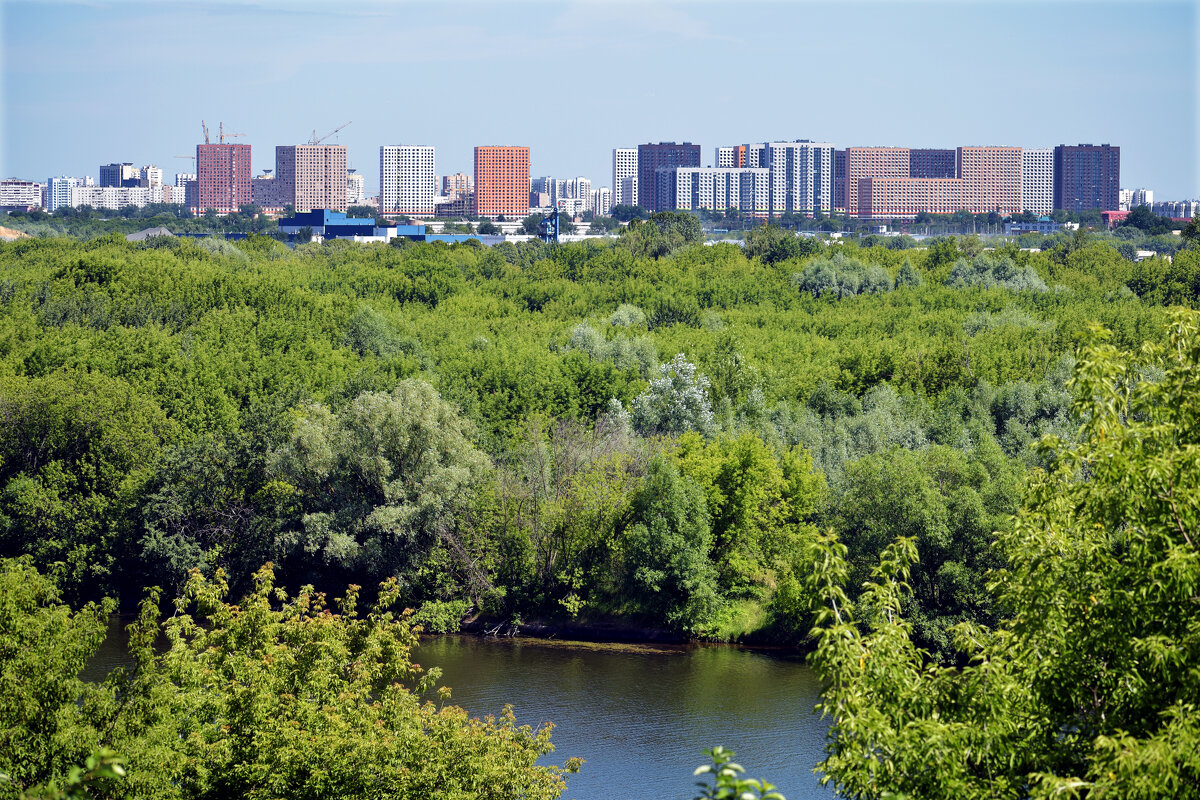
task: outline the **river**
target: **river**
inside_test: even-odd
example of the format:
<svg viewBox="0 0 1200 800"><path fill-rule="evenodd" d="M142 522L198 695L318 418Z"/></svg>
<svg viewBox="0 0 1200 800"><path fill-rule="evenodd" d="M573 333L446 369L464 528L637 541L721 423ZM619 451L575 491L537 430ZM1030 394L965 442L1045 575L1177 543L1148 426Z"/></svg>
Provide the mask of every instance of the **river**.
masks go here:
<svg viewBox="0 0 1200 800"><path fill-rule="evenodd" d="M569 777L565 797L577 800L622 800L626 798L694 798L693 768L706 761L702 751L719 744L733 750L749 775L774 782L789 800L832 797L832 793L819 787L811 768L822 758L826 724L812 713L820 693L816 676L797 659L727 647L666 648L662 647L576 645L528 639L487 639L462 635L426 639L414 656L423 666L443 669L441 683L453 689L453 701L475 715L498 714L505 703L512 703L519 723L535 725L553 720L556 751L547 761L555 764L576 756L587 760L580 773Z"/></svg>
<svg viewBox="0 0 1200 800"><path fill-rule="evenodd" d="M749 776L774 782L789 800L830 799L833 794L818 785L811 769L822 758L826 724L812 713L819 696L818 680L799 658L720 646L598 645L519 638L484 638L464 635L426 638L414 653L414 661L443 670L439 684L452 687L452 701L476 716L499 714L506 703L512 704L519 724L554 722L555 753L543 758L544 763L561 763L570 756L586 759L580 773L569 776L564 800L623 800L627 798L676 798L686 800L695 796L693 769L706 761L702 751L719 744L733 750ZM129 621L112 617L109 635L83 676L99 680L113 667L129 661L122 626Z"/></svg>

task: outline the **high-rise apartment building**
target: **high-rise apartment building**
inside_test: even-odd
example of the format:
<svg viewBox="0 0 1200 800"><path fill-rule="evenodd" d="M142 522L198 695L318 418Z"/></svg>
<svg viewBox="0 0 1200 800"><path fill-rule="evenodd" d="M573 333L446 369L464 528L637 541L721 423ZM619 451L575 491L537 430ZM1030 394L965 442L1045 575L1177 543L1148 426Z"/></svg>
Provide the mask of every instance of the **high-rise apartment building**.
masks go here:
<svg viewBox="0 0 1200 800"><path fill-rule="evenodd" d="M845 212L847 207L847 198L846 189L847 185L846 166L846 149L834 150L833 159L833 207L835 211Z"/></svg>
<svg viewBox="0 0 1200 800"><path fill-rule="evenodd" d="M261 174L252 178L251 185L252 203L264 209L282 209L286 204L282 199L278 191L279 185L275 179L274 170L264 170Z"/></svg>
<svg viewBox="0 0 1200 800"><path fill-rule="evenodd" d="M747 145L738 145L736 146L719 146L715 148L715 166L719 168L738 168L747 166Z"/></svg>
<svg viewBox="0 0 1200 800"><path fill-rule="evenodd" d="M624 178L621 180L621 191L623 196L627 198L632 198L632 205L638 206L639 191L638 182L638 177L636 175Z"/></svg>
<svg viewBox="0 0 1200 800"><path fill-rule="evenodd" d="M347 202L349 206L361 205L365 203L365 176L356 172L354 169L348 169L347 180Z"/></svg>
<svg viewBox="0 0 1200 800"><path fill-rule="evenodd" d="M72 207L72 201L71 190L74 188L92 185L92 179L62 176L60 177L52 177L48 179L45 206L46 210L52 212L61 207Z"/></svg>
<svg viewBox="0 0 1200 800"><path fill-rule="evenodd" d="M99 166L99 186L104 187L137 187L140 183L140 171L129 162L108 164Z"/></svg>
<svg viewBox="0 0 1200 800"><path fill-rule="evenodd" d="M797 140L792 142L773 142L745 145L740 148L731 148L735 159L739 154L750 167L769 169L769 184L768 214L796 213L808 215L831 212L833 205L833 144Z"/></svg>
<svg viewBox="0 0 1200 800"><path fill-rule="evenodd" d="M957 154L956 149L909 149L909 178L957 178L962 176L958 174L956 164Z"/></svg>
<svg viewBox="0 0 1200 800"><path fill-rule="evenodd" d="M593 214L597 216L607 216L611 213L612 201L612 193L610 187L602 187L591 192L591 204L590 208Z"/></svg>
<svg viewBox="0 0 1200 800"><path fill-rule="evenodd" d="M560 199L582 199L589 202L591 195L591 180L583 176L567 179L554 178L550 175L531 179L530 188L530 197L546 195L548 205L555 205Z"/></svg>
<svg viewBox="0 0 1200 800"><path fill-rule="evenodd" d="M251 146L247 144L199 144L197 148L197 175L195 203L192 207L199 214L211 209L218 213L230 213L238 211L241 206L252 202L251 178Z"/></svg>
<svg viewBox="0 0 1200 800"><path fill-rule="evenodd" d="M907 148L853 148L846 149L846 209L849 214L863 218L911 217L921 212L950 213L963 210L975 213L995 212L1010 214L1022 211L1022 156L1020 147L960 147L953 151L939 150L911 150ZM947 163L947 153L954 153L953 167ZM871 195L860 199L859 193L865 191Z"/></svg>
<svg viewBox="0 0 1200 800"><path fill-rule="evenodd" d="M435 147L428 146L404 145L400 146L381 146L380 151L380 209L382 213L429 215L434 214L434 199L437 193L437 178L435 166Z"/></svg>
<svg viewBox="0 0 1200 800"><path fill-rule="evenodd" d="M452 175L447 175L442 177L442 194L454 200L472 190L472 184L471 177L465 173L458 172Z"/></svg>
<svg viewBox="0 0 1200 800"><path fill-rule="evenodd" d="M613 205L638 205L637 188L636 181L626 184L626 179L636 179L638 172L638 151L634 148L618 148L613 150Z"/></svg>
<svg viewBox="0 0 1200 800"><path fill-rule="evenodd" d="M770 202L770 170L765 168L722 168L680 167L672 170L659 170L658 175L664 186L664 195L668 204L662 210L720 210L737 209L747 214L766 215Z"/></svg>
<svg viewBox="0 0 1200 800"><path fill-rule="evenodd" d="M564 184L564 196L570 198L575 198L589 200L591 196L591 183L590 179L582 176L570 179L567 179Z"/></svg>
<svg viewBox="0 0 1200 800"><path fill-rule="evenodd" d="M947 214L966 209L967 203L967 183L960 179L950 178L869 177L857 180L856 203L856 215L863 219L878 219L911 218L922 212Z"/></svg>
<svg viewBox="0 0 1200 800"><path fill-rule="evenodd" d="M678 167L701 167L701 146L685 142L681 144L661 142L657 144L647 144L639 145L637 151L638 186L639 192L638 205L649 211L659 211L670 207L668 199L669 172ZM658 179L659 174L663 176L662 180Z"/></svg>
<svg viewBox="0 0 1200 800"><path fill-rule="evenodd" d="M1131 191L1128 200L1128 209L1131 210L1139 206L1153 206L1155 202L1154 199L1154 191L1149 189L1141 188Z"/></svg>
<svg viewBox="0 0 1200 800"><path fill-rule="evenodd" d="M180 191L172 193L173 198L179 198L174 202L182 202L189 208L195 208L198 204L198 188L197 175L194 173L176 173L174 187Z"/></svg>
<svg viewBox="0 0 1200 800"><path fill-rule="evenodd" d="M152 164L148 165L144 165L139 171L140 180L138 185L147 188L158 188L163 186L163 174L162 169Z"/></svg>
<svg viewBox="0 0 1200 800"><path fill-rule="evenodd" d="M871 178L910 178L910 156L908 148L878 147L850 147L845 149L846 171L846 211L851 216L859 216L858 192L860 180Z"/></svg>
<svg viewBox="0 0 1200 800"><path fill-rule="evenodd" d="M1080 144L1074 146L1060 145L1054 148L1054 210L1079 211L1092 209L1117 210L1119 206L1120 170L1120 146Z"/></svg>
<svg viewBox="0 0 1200 800"><path fill-rule="evenodd" d="M552 176L541 176L531 179L530 188L531 204L540 207L548 207L558 198L564 196L565 182L561 179L557 179ZM535 197L539 198L538 203L533 202ZM540 200L544 199L544 203Z"/></svg>
<svg viewBox="0 0 1200 800"><path fill-rule="evenodd" d="M1183 220L1192 218L1200 214L1200 201L1186 201L1162 201L1154 202L1151 207L1152 213L1157 216Z"/></svg>
<svg viewBox="0 0 1200 800"><path fill-rule="evenodd" d="M1053 210L1054 205L1053 186L1053 148L1022 149L1022 169L1021 200L1022 210L1039 215L1049 215Z"/></svg>
<svg viewBox="0 0 1200 800"><path fill-rule="evenodd" d="M477 146L474 151L475 214L479 216L515 218L523 218L529 214L530 174L529 148L516 146Z"/></svg>
<svg viewBox="0 0 1200 800"><path fill-rule="evenodd" d="M1022 211L1022 152L1020 147L957 147L957 173L966 185L966 210L972 213L988 213L1013 214Z"/></svg>
<svg viewBox="0 0 1200 800"><path fill-rule="evenodd" d="M347 147L342 145L299 145L276 146L275 190L282 205L291 205L296 212L306 212L315 209L345 211L347 207Z"/></svg>

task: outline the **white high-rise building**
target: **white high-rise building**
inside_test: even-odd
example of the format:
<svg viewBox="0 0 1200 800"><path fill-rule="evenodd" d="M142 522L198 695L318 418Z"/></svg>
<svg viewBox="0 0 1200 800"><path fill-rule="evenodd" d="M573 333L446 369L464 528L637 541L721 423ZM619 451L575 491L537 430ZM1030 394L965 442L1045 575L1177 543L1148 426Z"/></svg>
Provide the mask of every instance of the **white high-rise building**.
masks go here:
<svg viewBox="0 0 1200 800"><path fill-rule="evenodd" d="M88 186L92 185L91 177L83 178L63 176L48 178L45 207L50 213L61 207L72 207L71 190L76 187Z"/></svg>
<svg viewBox="0 0 1200 800"><path fill-rule="evenodd" d="M432 215L434 211L434 199L437 193L437 178L435 168L435 148L431 146L381 146L380 151L380 213Z"/></svg>
<svg viewBox="0 0 1200 800"><path fill-rule="evenodd" d="M769 170L769 193L767 213L778 214L790 212L801 214L829 213L833 206L833 144L806 140L798 140L793 142L770 142L746 145L745 168L765 168ZM728 148L731 152L728 158L733 159L737 148Z"/></svg>
<svg viewBox="0 0 1200 800"><path fill-rule="evenodd" d="M351 169L347 175L347 200L348 206L359 205L365 203L365 176L362 175Z"/></svg>
<svg viewBox="0 0 1200 800"><path fill-rule="evenodd" d="M612 201L612 193L610 187L602 187L591 192L591 209L594 215L599 216L607 216L611 213Z"/></svg>
<svg viewBox="0 0 1200 800"><path fill-rule="evenodd" d="M638 176L634 175L622 179L621 184L621 196L632 202L617 203L616 194L614 191L614 206L619 205L638 205L639 190L638 183Z"/></svg>
<svg viewBox="0 0 1200 800"><path fill-rule="evenodd" d="M638 205L638 198L637 176L638 172L638 153L637 148L618 148L613 150L613 176L612 180L613 194L613 205ZM633 179L631 183L625 183L629 179Z"/></svg>
<svg viewBox="0 0 1200 800"><path fill-rule="evenodd" d="M1154 191L1149 189L1140 188L1130 191L1128 209L1131 210L1139 206L1154 206Z"/></svg>
<svg viewBox="0 0 1200 800"><path fill-rule="evenodd" d="M590 202L591 192L591 180L584 177L577 177L565 181L565 191L564 196L571 198L576 198L583 199Z"/></svg>
<svg viewBox="0 0 1200 800"><path fill-rule="evenodd" d="M715 166L722 168L734 168L759 165L752 165L747 162L748 145L741 145L739 146L719 146L715 148Z"/></svg>
<svg viewBox="0 0 1200 800"><path fill-rule="evenodd" d="M681 167L670 171L673 179L668 185L668 201L673 210L721 210L736 209L749 214L766 214L769 206L770 188L770 170L763 168L719 168Z"/></svg>
<svg viewBox="0 0 1200 800"><path fill-rule="evenodd" d="M1021 205L1023 210L1039 215L1050 215L1054 208L1054 148L1022 149Z"/></svg>
<svg viewBox="0 0 1200 800"><path fill-rule="evenodd" d="M163 187L163 173L162 169L152 164L143 166L140 170L140 185L144 187L151 188Z"/></svg>

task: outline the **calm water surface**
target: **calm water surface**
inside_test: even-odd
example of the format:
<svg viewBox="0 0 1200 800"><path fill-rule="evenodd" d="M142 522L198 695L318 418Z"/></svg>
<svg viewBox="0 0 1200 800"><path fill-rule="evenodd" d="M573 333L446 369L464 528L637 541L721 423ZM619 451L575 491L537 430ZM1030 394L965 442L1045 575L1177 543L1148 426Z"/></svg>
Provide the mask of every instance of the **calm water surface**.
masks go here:
<svg viewBox="0 0 1200 800"><path fill-rule="evenodd" d="M498 714L506 703L512 703L519 724L556 723L552 738L557 751L543 760L555 764L575 755L587 760L580 773L568 777L567 799L588 800L635 798L690 798L694 796L692 770L705 761L702 751L718 744L734 750L748 775L773 781L790 800L833 797L818 785L811 769L822 757L826 725L812 712L820 693L815 674L796 659L724 647L665 648L657 647L598 647L531 640L449 636L425 640L413 657L424 666L443 669L440 683L453 689L453 701L475 715Z"/></svg>
<svg viewBox="0 0 1200 800"><path fill-rule="evenodd" d="M628 798L693 798L693 769L705 761L702 751L718 744L734 750L749 776L773 781L790 800L830 799L833 794L819 787L811 769L822 758L826 724L812 713L820 692L816 677L799 659L726 647L686 647L585 645L528 639L447 636L425 639L413 656L423 666L443 669L439 684L453 688L452 700L475 716L498 715L506 703L512 704L519 724L556 723L552 738L557 750L542 761L561 764L569 756L587 760L580 773L568 777L566 797L578 800L624 800ZM98 681L113 667L129 663L123 628L130 620L112 617L109 636L83 676Z"/></svg>

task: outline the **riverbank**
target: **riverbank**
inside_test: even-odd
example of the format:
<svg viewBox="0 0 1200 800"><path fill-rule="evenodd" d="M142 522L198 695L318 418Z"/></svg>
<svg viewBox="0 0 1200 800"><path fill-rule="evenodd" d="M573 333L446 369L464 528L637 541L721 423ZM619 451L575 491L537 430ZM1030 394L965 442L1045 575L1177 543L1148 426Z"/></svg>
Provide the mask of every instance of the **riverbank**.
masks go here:
<svg viewBox="0 0 1200 800"><path fill-rule="evenodd" d="M751 649L805 654L812 649L807 642L796 644L782 644L765 633L756 632L731 641L698 638L689 636L677 631L637 625L627 621L614 619L557 621L550 620L508 621L475 617L464 621L459 628L460 633L501 638L522 637L545 640L561 640L602 644L672 645L680 646L733 645Z"/></svg>

